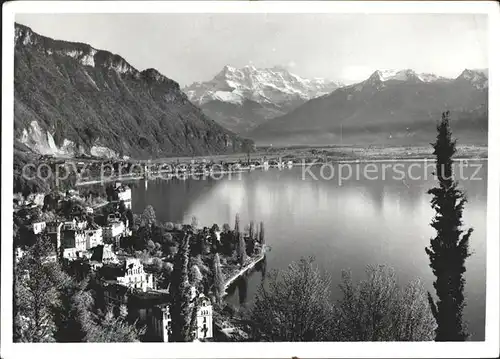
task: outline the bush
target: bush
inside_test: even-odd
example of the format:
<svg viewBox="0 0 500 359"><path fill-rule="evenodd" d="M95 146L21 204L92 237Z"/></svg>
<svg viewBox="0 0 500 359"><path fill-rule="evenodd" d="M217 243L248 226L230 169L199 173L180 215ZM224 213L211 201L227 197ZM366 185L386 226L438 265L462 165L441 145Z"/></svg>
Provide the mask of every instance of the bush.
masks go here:
<svg viewBox="0 0 500 359"><path fill-rule="evenodd" d="M287 270L279 272L275 271L269 276L268 289L262 284L257 293L254 306L250 313L251 329L254 340L267 341L321 341L330 339L328 335L331 327L332 306L329 302L330 279L321 277L318 269L313 264L313 260L302 259L298 262L291 263Z"/></svg>
<svg viewBox="0 0 500 359"><path fill-rule="evenodd" d="M434 339L436 324L430 308L425 289L419 280L411 281L404 289L398 288L394 269L384 266L370 266L366 268L367 279L353 285L350 273L343 270L341 286L342 298L334 305L330 303L330 279L321 275L311 259L302 259L291 264L287 270L274 272L270 275L267 287L262 284L256 296L254 305L248 315L249 328L254 340L269 341L430 341Z"/></svg>
<svg viewBox="0 0 500 359"><path fill-rule="evenodd" d="M430 341L434 339L435 320L432 315L427 299L427 295L422 283L418 280L411 282L402 290L397 286L395 273L394 269L384 266L368 266L366 270L367 279L354 286L350 273L344 270L342 274L342 282L340 286L343 296L335 307L335 324L333 336L338 340L345 341Z"/></svg>

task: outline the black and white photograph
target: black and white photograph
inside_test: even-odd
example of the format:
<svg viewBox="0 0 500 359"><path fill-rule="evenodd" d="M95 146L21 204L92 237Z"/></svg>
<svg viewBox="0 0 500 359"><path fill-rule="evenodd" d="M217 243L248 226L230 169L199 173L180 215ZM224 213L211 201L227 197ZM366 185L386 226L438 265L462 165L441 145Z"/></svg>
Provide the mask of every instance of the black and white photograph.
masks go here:
<svg viewBox="0 0 500 359"><path fill-rule="evenodd" d="M279 1L121 2L13 2L4 4L3 30L2 173L2 342L2 357L36 356L107 357L317 358L394 356L449 357L498 355L499 336L499 164L498 57L493 46L500 10L495 2L296 2ZM116 347L74 346L70 343L128 343Z"/></svg>

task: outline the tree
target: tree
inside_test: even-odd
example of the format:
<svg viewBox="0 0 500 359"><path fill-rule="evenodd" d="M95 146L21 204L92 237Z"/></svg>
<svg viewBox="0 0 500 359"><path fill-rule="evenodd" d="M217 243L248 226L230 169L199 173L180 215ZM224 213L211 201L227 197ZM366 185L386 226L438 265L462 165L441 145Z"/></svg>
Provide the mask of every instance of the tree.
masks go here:
<svg viewBox="0 0 500 359"><path fill-rule="evenodd" d="M330 340L329 334L331 330L332 306L329 299L330 279L321 276L319 270L314 266L312 258L306 259L302 258L300 261L290 264L286 270L280 271L273 271L268 278L268 286L261 285L255 297L255 303L249 314L250 329L254 340L261 341L315 341Z"/></svg>
<svg viewBox="0 0 500 359"><path fill-rule="evenodd" d="M197 218L198 217L193 216L192 218L191 225L193 229L197 229L199 224L199 222Z"/></svg>
<svg viewBox="0 0 500 359"><path fill-rule="evenodd" d="M125 217L128 221L128 228L131 229L134 224L134 218L133 213L130 209L126 209L125 213Z"/></svg>
<svg viewBox="0 0 500 359"><path fill-rule="evenodd" d="M155 244L150 238L147 243L147 247L150 253L151 253L155 250L156 246L155 248Z"/></svg>
<svg viewBox="0 0 500 359"><path fill-rule="evenodd" d="M259 241L262 247L264 246L265 242L265 238L264 223L262 222L260 222L259 240Z"/></svg>
<svg viewBox="0 0 500 359"><path fill-rule="evenodd" d="M114 201L118 200L118 194L116 190L113 185L109 184L111 185L107 185L105 190L108 202L109 201Z"/></svg>
<svg viewBox="0 0 500 359"><path fill-rule="evenodd" d="M254 238L250 237L246 242L246 251L247 255L253 256L256 249L255 242Z"/></svg>
<svg viewBox="0 0 500 359"><path fill-rule="evenodd" d="M247 259L246 245L245 240L242 233L239 234L238 249L238 261L241 265L245 265L244 264Z"/></svg>
<svg viewBox="0 0 500 359"><path fill-rule="evenodd" d="M140 336L145 332L144 327L138 330L135 325L130 325L121 317L116 318L113 314L112 310L109 308L104 317L99 323L91 322L86 326L87 333L85 338L87 342L112 342L116 343L125 342L138 342Z"/></svg>
<svg viewBox="0 0 500 359"><path fill-rule="evenodd" d="M188 271L189 253L189 246L190 236L185 234L178 251L174 259L174 267L171 278L171 286L170 284L172 299L171 311L172 319L172 335L168 338L173 342L187 342L191 341L191 332L190 327L192 310L191 301L191 287L189 283Z"/></svg>
<svg viewBox="0 0 500 359"><path fill-rule="evenodd" d="M142 223L140 223L144 226L148 226L150 227L155 224L156 224L156 215L153 206L149 205L144 209L141 219L142 219Z"/></svg>
<svg viewBox="0 0 500 359"><path fill-rule="evenodd" d="M222 228L222 232L225 233L229 233L231 231L230 226L228 223L224 223Z"/></svg>
<svg viewBox="0 0 500 359"><path fill-rule="evenodd" d="M436 341L465 341L468 335L462 320L462 314L464 306L465 262L466 258L470 256L469 247L469 239L472 232L472 227L466 231L462 230L462 214L466 199L464 193L458 188L458 184L453 177L453 162L452 157L456 151L455 145L456 141L452 140L449 119L449 112L444 112L437 128L437 138L433 146L436 159L436 171L440 187L434 187L427 192L433 196L431 206L437 212L431 223L437 234L430 242L430 246L425 249L430 259L430 266L436 278L433 284L438 298L436 304L429 292L428 297L433 313L438 325L436 332Z"/></svg>
<svg viewBox="0 0 500 359"><path fill-rule="evenodd" d="M255 238L255 223L253 220L250 222L249 229L249 237L251 241L252 239L252 242Z"/></svg>
<svg viewBox="0 0 500 359"><path fill-rule="evenodd" d="M236 214L235 219L234 236L234 240L237 241L239 240L240 230L240 219L239 214Z"/></svg>
<svg viewBox="0 0 500 359"><path fill-rule="evenodd" d="M392 268L384 266L368 266L365 271L367 279L359 282L357 285L353 284L350 272L343 271L340 287L342 295L334 307L334 316L332 338L339 341L433 341L436 324L431 312L424 287L419 280L411 281L402 291L397 285L395 272Z"/></svg>
<svg viewBox="0 0 500 359"><path fill-rule="evenodd" d="M220 259L218 253L215 253L213 257L213 272L214 280L213 282L214 292L217 304L221 304L225 289L224 286L224 279L221 268Z"/></svg>
<svg viewBox="0 0 500 359"><path fill-rule="evenodd" d="M63 275L63 282L60 289L60 304L55 311L55 322L57 329L55 333L55 338L57 342L81 342L85 341L86 331L87 325L91 324L92 318L91 308L94 303L92 296L86 289L89 281L86 279L79 283L73 280L65 272Z"/></svg>
<svg viewBox="0 0 500 359"><path fill-rule="evenodd" d="M174 228L174 224L171 222L166 222L164 226L167 231L172 231Z"/></svg>
<svg viewBox="0 0 500 359"><path fill-rule="evenodd" d="M127 208L125 205L125 202L122 200L120 200L118 207L118 211L120 214L124 214L126 212Z"/></svg>
<svg viewBox="0 0 500 359"><path fill-rule="evenodd" d="M37 236L35 244L29 248L16 266L14 296L15 300L14 307L15 311L14 340L20 342L55 342L54 335L57 329L54 320L54 307L60 305L58 286L61 280L61 270L56 262L47 261L47 257L53 253L53 247L48 238L44 236Z"/></svg>

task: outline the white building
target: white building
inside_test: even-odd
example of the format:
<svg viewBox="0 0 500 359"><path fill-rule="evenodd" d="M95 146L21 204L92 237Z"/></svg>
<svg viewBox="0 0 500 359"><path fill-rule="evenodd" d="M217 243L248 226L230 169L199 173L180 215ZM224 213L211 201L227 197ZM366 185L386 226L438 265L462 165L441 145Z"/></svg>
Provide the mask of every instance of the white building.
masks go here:
<svg viewBox="0 0 500 359"><path fill-rule="evenodd" d="M127 209L131 209L132 205L131 206L132 200L132 193L131 188L127 186L123 186L119 185L116 189L118 195L118 199L119 201L123 201L125 206Z"/></svg>
<svg viewBox="0 0 500 359"><path fill-rule="evenodd" d="M45 221L42 221L38 222L33 222L30 226L32 229L34 234L38 234L42 232L46 228L47 224Z"/></svg>
<svg viewBox="0 0 500 359"><path fill-rule="evenodd" d="M112 249L111 245L109 245L105 244L103 247L103 251L102 262L105 263L110 263L115 264L119 263L117 256Z"/></svg>
<svg viewBox="0 0 500 359"><path fill-rule="evenodd" d="M209 299L202 294L198 298L198 302L199 308L197 314L197 334L196 339L205 339L213 337L213 311L211 303Z"/></svg>
<svg viewBox="0 0 500 359"><path fill-rule="evenodd" d="M21 248L17 247L15 249L15 257L16 263L19 262L20 259L24 256L25 252Z"/></svg>
<svg viewBox="0 0 500 359"><path fill-rule="evenodd" d="M28 201L36 205L37 206L43 206L44 202L45 194L41 193L33 193L35 194L30 194L27 198Z"/></svg>
<svg viewBox="0 0 500 359"><path fill-rule="evenodd" d="M63 257L69 259L74 259L85 256L87 249L87 241L86 236L84 231L79 229L74 229L64 230L61 233L61 245L63 249Z"/></svg>
<svg viewBox="0 0 500 359"><path fill-rule="evenodd" d="M86 247L87 251L89 249L97 246L103 244L103 231L101 227L94 223L91 223L84 231L86 238Z"/></svg>
<svg viewBox="0 0 500 359"><path fill-rule="evenodd" d="M145 292L149 289L155 289L153 275L145 272L142 264L138 258L126 258L124 269L123 276L116 277L117 283L130 288L139 289Z"/></svg>
<svg viewBox="0 0 500 359"><path fill-rule="evenodd" d="M213 312L212 305L209 299L202 294L201 294L195 299L198 301L197 322L197 328L195 337L195 341L208 339L213 337ZM169 309L169 305L166 304L156 307L153 313L153 321L152 326L156 336L160 337L163 342L168 342L171 331L172 317ZM196 292L194 289L194 295Z"/></svg>
<svg viewBox="0 0 500 359"><path fill-rule="evenodd" d="M109 243L117 243L124 234L125 232L125 225L122 221L118 220L116 220L103 227L102 230L103 239Z"/></svg>
<svg viewBox="0 0 500 359"><path fill-rule="evenodd" d="M73 220L64 222L64 230L82 230L86 228L87 226L87 221L83 220L77 220L75 217Z"/></svg>

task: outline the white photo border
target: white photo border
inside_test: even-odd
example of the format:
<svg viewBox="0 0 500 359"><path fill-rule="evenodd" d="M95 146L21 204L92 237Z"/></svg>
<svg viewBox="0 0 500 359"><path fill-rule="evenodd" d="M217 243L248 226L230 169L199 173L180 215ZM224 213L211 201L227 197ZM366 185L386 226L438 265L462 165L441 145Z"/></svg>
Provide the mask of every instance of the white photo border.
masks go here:
<svg viewBox="0 0 500 359"><path fill-rule="evenodd" d="M35 344L13 343L12 330L12 245L13 216L12 211L13 132L14 78L14 21L16 13L229 13L388 13L396 14L413 13L466 13L487 14L489 23L489 96L493 99L500 99L499 63L500 7L496 1L316 1L309 2L301 1L166 1L17 1L3 3L2 110L2 218L1 303L1 357L6 358L22 357L79 358L115 357L126 358L288 358L294 356L301 358L348 358L403 357L414 358L497 357L499 352L499 270L500 130L500 112L498 101L489 101L489 120L488 157L494 160L488 162L487 204L486 323L484 342L441 343L432 342L412 343L397 342L385 343L376 342L350 343L325 342L317 343L114 343L95 344L91 343L73 343Z"/></svg>

